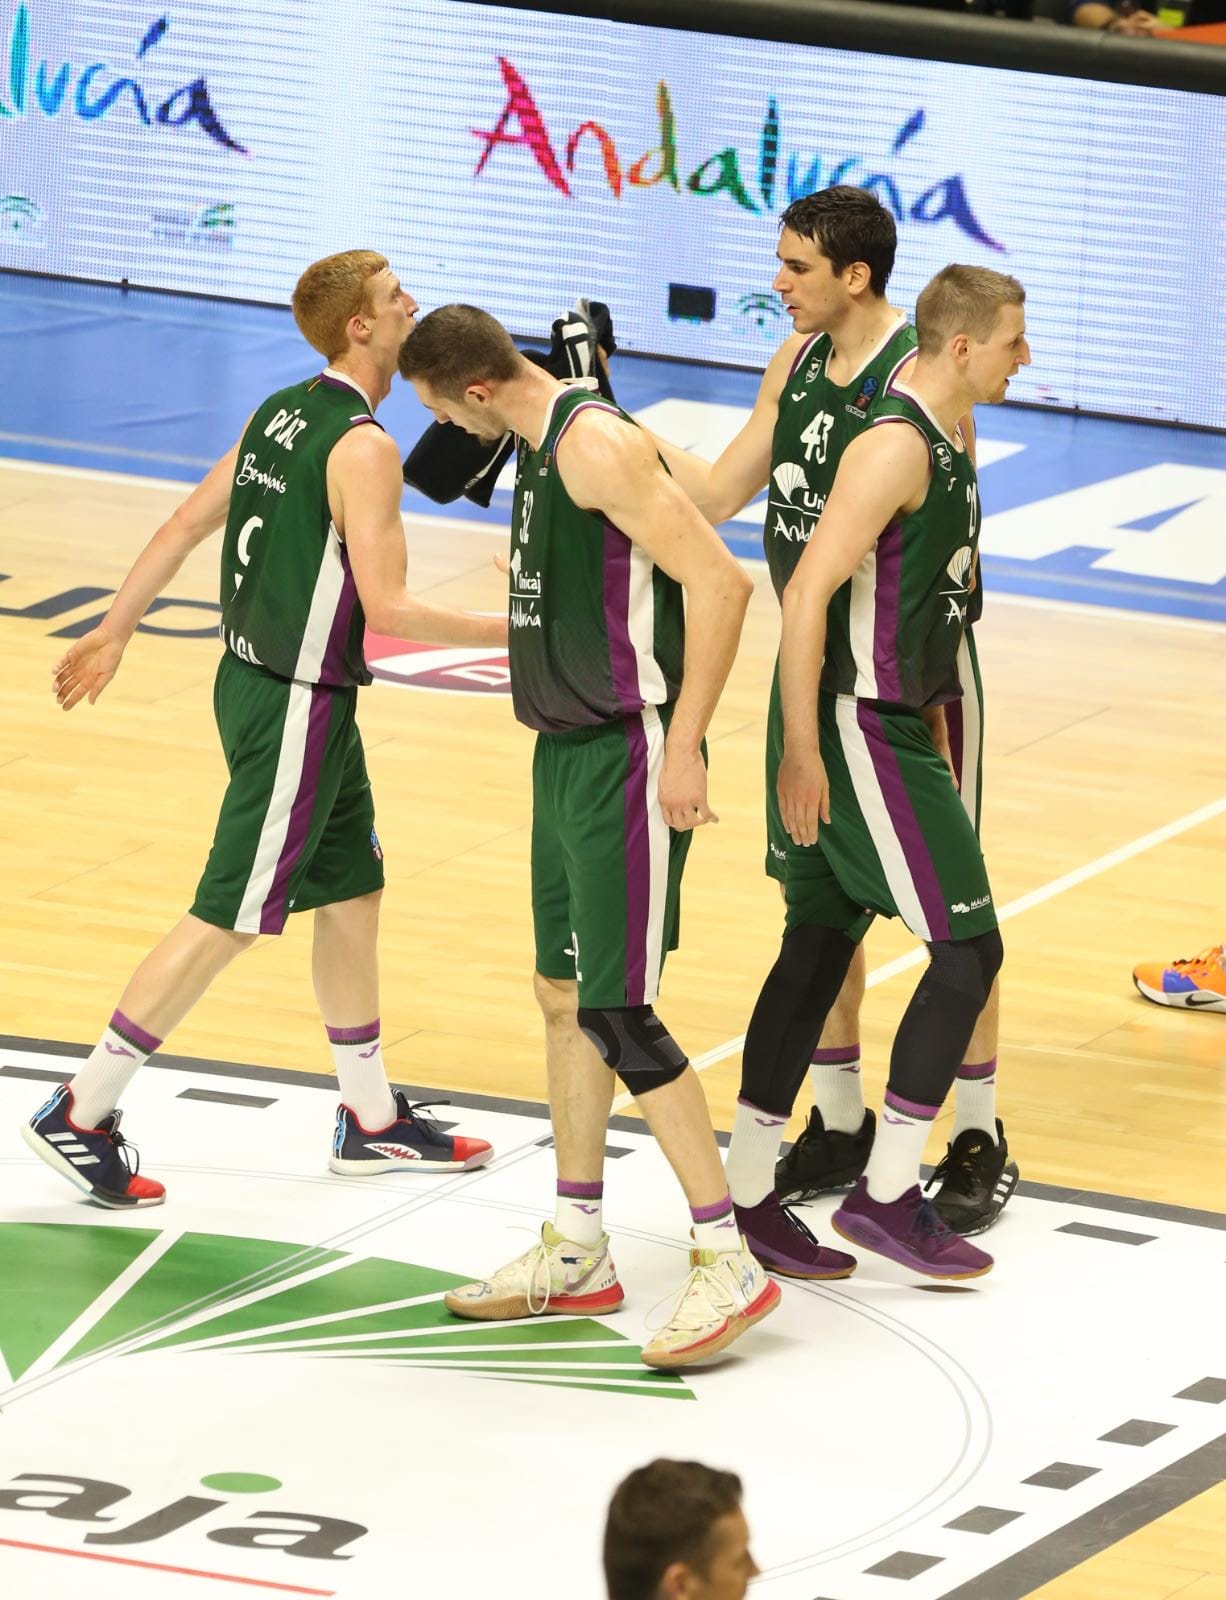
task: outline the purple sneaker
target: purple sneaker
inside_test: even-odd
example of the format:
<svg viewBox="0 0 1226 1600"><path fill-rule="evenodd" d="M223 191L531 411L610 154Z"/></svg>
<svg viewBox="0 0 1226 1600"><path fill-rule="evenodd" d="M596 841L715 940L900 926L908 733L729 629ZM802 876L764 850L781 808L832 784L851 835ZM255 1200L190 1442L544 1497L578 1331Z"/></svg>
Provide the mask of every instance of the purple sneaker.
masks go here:
<svg viewBox="0 0 1226 1600"><path fill-rule="evenodd" d="M808 1279L836 1279L848 1277L856 1270L857 1262L855 1258L842 1252L821 1246L807 1226L789 1210L784 1208L773 1191L755 1206L734 1206L737 1225L744 1237L749 1250L768 1271L785 1276Z"/></svg>
<svg viewBox="0 0 1226 1600"><path fill-rule="evenodd" d="M835 1213L831 1223L840 1236L927 1276L944 1279L961 1279L981 1276L992 1269L993 1258L950 1229L941 1219L932 1204L923 1198L918 1183L889 1204L875 1201L868 1194L866 1180L863 1176Z"/></svg>

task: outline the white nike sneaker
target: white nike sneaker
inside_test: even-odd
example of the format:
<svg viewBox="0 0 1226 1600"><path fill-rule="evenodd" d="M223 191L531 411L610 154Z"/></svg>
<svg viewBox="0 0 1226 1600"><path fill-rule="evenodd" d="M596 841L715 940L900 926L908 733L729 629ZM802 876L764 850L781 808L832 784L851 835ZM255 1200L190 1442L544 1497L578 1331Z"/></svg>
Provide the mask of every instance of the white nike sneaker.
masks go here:
<svg viewBox="0 0 1226 1600"><path fill-rule="evenodd" d="M548 1220L542 1225L541 1242L496 1272L490 1279L467 1284L445 1294L443 1303L454 1315L475 1320L508 1320L548 1314L599 1314L617 1310L625 1298L609 1250L607 1233L592 1247L566 1240Z"/></svg>
<svg viewBox="0 0 1226 1600"><path fill-rule="evenodd" d="M741 1239L741 1248L733 1251L690 1250L691 1275L678 1295L668 1321L642 1349L642 1361L650 1367L669 1369L702 1362L726 1348L751 1326L777 1308L782 1293Z"/></svg>

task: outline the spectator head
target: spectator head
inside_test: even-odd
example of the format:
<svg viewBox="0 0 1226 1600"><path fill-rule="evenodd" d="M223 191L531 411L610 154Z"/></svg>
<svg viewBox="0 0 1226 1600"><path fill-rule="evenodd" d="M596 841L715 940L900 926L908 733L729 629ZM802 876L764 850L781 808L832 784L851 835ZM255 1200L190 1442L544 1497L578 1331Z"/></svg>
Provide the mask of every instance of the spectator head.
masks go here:
<svg viewBox="0 0 1226 1600"><path fill-rule="evenodd" d="M737 1475L694 1462L659 1459L630 1473L617 1488L610 1504L605 1531L603 1559L609 1600L743 1600L749 1582L759 1571L749 1550L749 1533L741 1506L742 1485Z"/></svg>

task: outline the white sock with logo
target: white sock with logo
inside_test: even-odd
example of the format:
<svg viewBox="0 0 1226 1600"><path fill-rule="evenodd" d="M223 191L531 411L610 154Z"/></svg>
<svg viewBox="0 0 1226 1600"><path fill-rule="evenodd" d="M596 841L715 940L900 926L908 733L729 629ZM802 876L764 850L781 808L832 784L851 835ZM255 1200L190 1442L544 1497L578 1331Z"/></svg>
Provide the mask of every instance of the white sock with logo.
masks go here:
<svg viewBox="0 0 1226 1600"><path fill-rule="evenodd" d="M742 1098L738 1098L736 1117L725 1167L733 1200L739 1206L748 1207L760 1203L774 1189L774 1170L788 1119L764 1111Z"/></svg>
<svg viewBox="0 0 1226 1600"><path fill-rule="evenodd" d="M864 1120L865 1113L860 1064L860 1049L858 1045L827 1049L815 1049L811 1058L810 1073L816 1104L826 1130L854 1134L859 1132Z"/></svg>
<svg viewBox="0 0 1226 1600"><path fill-rule="evenodd" d="M951 1144L961 1133L971 1130L983 1132L993 1144L997 1144L996 1129L996 1057L980 1064L965 1063L959 1067L955 1081L956 1093L955 1121L950 1137Z"/></svg>
<svg viewBox="0 0 1226 1600"><path fill-rule="evenodd" d="M869 1198L881 1203L892 1202L919 1182L919 1167L924 1147L939 1107L926 1106L901 1098L887 1089L884 1106L865 1173Z"/></svg>
<svg viewBox="0 0 1226 1600"><path fill-rule="evenodd" d="M135 1073L163 1043L116 1010L100 1040L70 1083L73 1099L71 1119L78 1128L93 1129L116 1107L120 1096Z"/></svg>
<svg viewBox="0 0 1226 1600"><path fill-rule="evenodd" d="M363 1129L371 1133L385 1129L395 1120L396 1108L382 1056L380 1037L380 1023L377 1017L373 1022L357 1027L326 1027L343 1104L352 1112Z"/></svg>
<svg viewBox="0 0 1226 1600"><path fill-rule="evenodd" d="M554 1227L567 1240L590 1248L598 1244L603 1233L602 1218L603 1182L572 1182L558 1178L557 1183Z"/></svg>

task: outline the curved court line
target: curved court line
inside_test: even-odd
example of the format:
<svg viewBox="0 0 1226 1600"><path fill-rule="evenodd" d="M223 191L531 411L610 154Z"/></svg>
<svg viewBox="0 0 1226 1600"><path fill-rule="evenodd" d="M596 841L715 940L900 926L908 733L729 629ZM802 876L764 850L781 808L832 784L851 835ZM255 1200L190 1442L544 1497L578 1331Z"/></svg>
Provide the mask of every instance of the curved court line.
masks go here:
<svg viewBox="0 0 1226 1600"><path fill-rule="evenodd" d="M998 922L1003 922L1034 908L1189 830L1226 812L1226 795L1172 822L1150 832L1006 904L998 913ZM903 955L869 972L865 988L875 987L902 972L923 963L928 958L925 947L921 944ZM696 1071L701 1071L726 1059L742 1050L747 1036L743 1033L693 1058L691 1063ZM634 1098L627 1092L613 1099L612 1110L617 1111L631 1104Z"/></svg>

